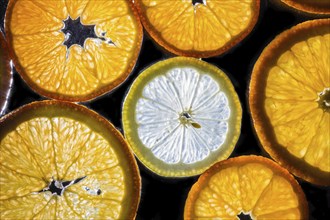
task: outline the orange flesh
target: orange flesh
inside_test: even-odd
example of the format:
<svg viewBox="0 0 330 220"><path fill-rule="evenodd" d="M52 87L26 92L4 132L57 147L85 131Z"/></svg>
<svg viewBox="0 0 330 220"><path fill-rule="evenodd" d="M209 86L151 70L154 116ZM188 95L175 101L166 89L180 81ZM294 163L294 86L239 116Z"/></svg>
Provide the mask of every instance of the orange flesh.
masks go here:
<svg viewBox="0 0 330 220"><path fill-rule="evenodd" d="M330 87L330 46L329 19L306 22L278 36L264 51L256 65L251 79L250 106L259 138L266 149L272 156L283 164L294 170L295 174L301 176L310 181L328 184L330 172L330 118L327 94ZM263 79L260 74L264 74Z"/></svg>
<svg viewBox="0 0 330 220"><path fill-rule="evenodd" d="M73 101L78 100L87 100L104 93L121 83L127 76L133 68L140 49L142 37L142 30L131 4L125 1L66 0L36 1L29 1L19 0L10 2L7 12L7 21L6 26L10 44L15 54L15 61L22 76L33 89L45 96ZM82 25L95 25L94 32L98 38L87 38L83 46L75 44L68 48L64 43L70 36L66 36L61 30L64 26L64 21L69 17L74 20L79 18Z"/></svg>
<svg viewBox="0 0 330 220"><path fill-rule="evenodd" d="M175 54L197 57L204 57L213 56L221 53L228 49L246 36L251 30L255 23L259 13L259 1L250 0L238 1L230 1L204 0L205 4L197 4L193 5L191 1L176 1L154 0L138 0L136 3L141 16L141 19L146 29L153 38L162 46L166 49Z"/></svg>
<svg viewBox="0 0 330 220"><path fill-rule="evenodd" d="M212 219L216 218L225 219L235 219L241 213L243 213L257 219L303 219L307 217L307 202L300 187L291 175L285 170L273 162L265 158L254 156L241 156L243 157L233 158L216 164L203 174L198 181L192 188L188 196L185 209L185 219Z"/></svg>

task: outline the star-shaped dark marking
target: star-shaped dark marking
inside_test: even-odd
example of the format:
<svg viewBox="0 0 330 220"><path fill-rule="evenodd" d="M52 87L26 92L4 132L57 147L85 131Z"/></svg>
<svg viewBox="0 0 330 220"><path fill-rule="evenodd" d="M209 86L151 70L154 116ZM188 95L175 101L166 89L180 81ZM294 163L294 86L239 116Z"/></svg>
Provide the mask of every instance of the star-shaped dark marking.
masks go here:
<svg viewBox="0 0 330 220"><path fill-rule="evenodd" d="M244 214L242 211L237 217L241 220L252 220L251 216L248 214Z"/></svg>
<svg viewBox="0 0 330 220"><path fill-rule="evenodd" d="M84 47L85 40L88 38L95 38L103 40L101 41L106 41L106 39L102 37L98 37L95 32L95 25L83 25L80 20L80 17L73 21L71 17L68 17L67 19L63 21L65 25L64 26L61 30L65 35L66 36L65 40L63 44L69 48L74 44L79 45L82 47ZM107 43L112 43L111 41L107 41Z"/></svg>
<svg viewBox="0 0 330 220"><path fill-rule="evenodd" d="M199 3L200 4L204 4L205 6L204 0L192 0L192 4L195 5Z"/></svg>
<svg viewBox="0 0 330 220"><path fill-rule="evenodd" d="M38 192L38 193L47 192L45 191L50 191L53 195L57 195L59 196L63 195L64 191L70 186L74 184L76 184L80 182L81 181L87 177L85 176L84 176L71 181L58 181L53 179L49 184L48 186ZM101 194L101 192L97 194Z"/></svg>

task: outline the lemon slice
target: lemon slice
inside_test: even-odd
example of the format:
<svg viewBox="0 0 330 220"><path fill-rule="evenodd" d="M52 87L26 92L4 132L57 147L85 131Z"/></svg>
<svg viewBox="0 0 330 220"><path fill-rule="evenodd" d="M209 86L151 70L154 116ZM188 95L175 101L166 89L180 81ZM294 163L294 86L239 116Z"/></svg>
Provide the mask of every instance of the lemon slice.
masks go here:
<svg viewBox="0 0 330 220"><path fill-rule="evenodd" d="M330 14L330 1L326 0L312 0L314 1L308 0L279 0L282 2L291 7L305 12L319 14Z"/></svg>
<svg viewBox="0 0 330 220"><path fill-rule="evenodd" d="M304 194L300 186L290 173L272 161L264 157L252 156L242 156L230 159L217 163L200 176L197 182L194 184L189 193L186 201L184 213L184 219L188 220L192 219L196 220L201 219L296 219L308 219L308 205Z"/></svg>
<svg viewBox="0 0 330 220"><path fill-rule="evenodd" d="M86 101L101 95L115 88L125 80L135 65L140 49L142 41L142 28L133 5L130 1L120 0L113 1L103 0L52 0L48 1L40 0L27 1L23 0L10 1L7 10L5 23L9 46L13 50L15 66L22 77L32 89L44 96L57 99L71 101Z"/></svg>
<svg viewBox="0 0 330 220"><path fill-rule="evenodd" d="M215 56L225 52L245 38L252 30L259 16L260 0L229 1L209 0L182 0L178 1L156 0L136 0L135 2L143 24L145 28L152 38L161 46L172 53L183 56L200 57L206 57Z"/></svg>
<svg viewBox="0 0 330 220"><path fill-rule="evenodd" d="M8 54L7 43L1 31L0 33L0 92L1 90L0 99L0 116L4 114L6 112L6 108L9 97L11 84L11 76L10 59Z"/></svg>
<svg viewBox="0 0 330 220"><path fill-rule="evenodd" d="M252 117L256 132L263 146L269 154L296 175L315 184L330 185L330 67L330 19L321 19L302 23L284 32L274 39L264 50L256 63L251 77L249 101Z"/></svg>
<svg viewBox="0 0 330 220"><path fill-rule="evenodd" d="M156 63L140 74L131 87L124 102L122 115L123 119L123 127L126 138L139 160L152 171L162 176L171 176L175 177L196 175L201 173L217 161L228 158L233 150L240 133L241 118L242 112L239 100L234 88L229 79L221 70L205 62L192 58L177 57Z"/></svg>
<svg viewBox="0 0 330 220"><path fill-rule="evenodd" d="M140 190L140 180L138 168L134 157L120 133L105 119L94 112L80 105L55 101L45 101L29 104L7 115L0 119L0 219L134 219L139 202Z"/></svg>

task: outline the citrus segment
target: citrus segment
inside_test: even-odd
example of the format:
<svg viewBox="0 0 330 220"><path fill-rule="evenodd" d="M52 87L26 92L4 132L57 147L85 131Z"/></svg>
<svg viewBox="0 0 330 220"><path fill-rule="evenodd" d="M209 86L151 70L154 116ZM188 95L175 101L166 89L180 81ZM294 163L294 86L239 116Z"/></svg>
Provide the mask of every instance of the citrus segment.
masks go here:
<svg viewBox="0 0 330 220"><path fill-rule="evenodd" d="M221 196L223 202L228 205L227 211L229 211L232 213L240 213L238 212L242 209L241 194L239 188L240 187L239 182L239 178L237 170L237 167L231 167L233 168L228 168L223 170L222 172L215 174L215 176L211 177L209 181L209 187L213 192L214 193ZM222 183L221 185L218 184L220 179ZM227 187L230 186L232 187Z"/></svg>
<svg viewBox="0 0 330 220"><path fill-rule="evenodd" d="M20 1L16 1L13 5L13 13L10 14L9 20L11 21L10 26L11 33L15 35L26 35L37 34L54 31L60 30L63 26L62 20L60 20L36 5L33 1L26 1L22 0ZM54 5L56 2L54 0Z"/></svg>
<svg viewBox="0 0 330 220"><path fill-rule="evenodd" d="M238 1L223 1L213 0L193 1L189 0L172 2L161 0L150 1L144 0L135 1L143 24L147 31L155 41L167 50L178 55L198 57L208 57L218 55L228 50L244 38L251 31L257 20L259 12L259 1L254 0Z"/></svg>
<svg viewBox="0 0 330 220"><path fill-rule="evenodd" d="M180 50L185 50L189 51L194 49L194 37L195 39L194 26L195 21L194 14L194 9L190 7L188 7L184 12L180 14L179 19L174 20L171 24L172 25L167 25L161 33L161 38L163 38L165 42L171 42L171 46L173 45L179 44L175 47L179 47ZM157 41L158 38L154 37L155 40ZM162 16L163 18L163 14L161 14ZM151 32L150 35L152 36Z"/></svg>
<svg viewBox="0 0 330 220"><path fill-rule="evenodd" d="M48 1L29 1L19 0L9 2L6 14L6 30L10 47L13 51L15 65L22 77L34 90L42 95L52 98L70 101L87 101L105 93L122 83L134 67L142 43L142 28L132 2L123 0L115 1L84 0Z"/></svg>
<svg viewBox="0 0 330 220"><path fill-rule="evenodd" d="M9 199L0 200L0 209L1 219L32 219L40 213L45 208L50 200L49 197L45 196L41 196L36 194L29 194L29 195L18 197L9 198Z"/></svg>
<svg viewBox="0 0 330 220"><path fill-rule="evenodd" d="M189 2L179 1L171 1L173 2L165 1L149 1L153 4L148 4L148 2L147 1L143 1L143 5L144 4L148 7L149 7L147 11L147 16L150 20L154 21L153 25L157 30L162 31L166 29L170 25L174 22L177 22L178 18L183 19L182 17L191 14L192 10L190 6L191 5ZM169 17L167 17L161 16L166 13L173 15Z"/></svg>
<svg viewBox="0 0 330 220"><path fill-rule="evenodd" d="M321 14L330 14L330 2L326 0L316 0L312 1L308 0L281 0L281 2L283 2L289 6L295 8L295 9L310 13Z"/></svg>
<svg viewBox="0 0 330 220"><path fill-rule="evenodd" d="M150 169L160 175L167 176L187 176L196 175L202 172L213 163L219 160L226 159L232 151L240 133L241 107L236 93L230 81L222 71L215 67L197 59L178 57L156 63L144 71L134 82L124 102L123 113L123 126L125 135L137 157Z"/></svg>
<svg viewBox="0 0 330 220"><path fill-rule="evenodd" d="M319 167L320 170L330 173L330 161L329 157L330 151L330 138L325 134L330 134L330 115L328 114L324 114L322 118L319 121L318 125L316 125L317 131L316 130L309 145L306 154L304 155L304 159L309 163L315 166ZM318 135L318 130L322 131L325 135L324 136L320 135ZM318 146L318 148L314 148L311 146Z"/></svg>
<svg viewBox="0 0 330 220"><path fill-rule="evenodd" d="M98 87L99 80L96 75L96 67L92 55L78 45L74 45L70 47L70 52L66 59L66 63L64 71L57 91L63 94L65 93L68 95L74 96L77 95L77 91L79 91L79 95L82 96L89 94Z"/></svg>
<svg viewBox="0 0 330 220"><path fill-rule="evenodd" d="M46 101L33 103L23 107L0 119L0 176L0 190L1 218L6 217L13 219L21 219L15 206L23 202L30 203L28 208L25 204L20 211L26 213L25 218L32 218L36 216L60 219L95 218L133 219L138 205L140 189L140 181L136 162L126 143L118 131L102 117L84 107L64 102Z"/></svg>
<svg viewBox="0 0 330 220"><path fill-rule="evenodd" d="M297 208L292 208L287 210L279 211L259 216L258 219L288 219L286 220L292 219L292 220L296 219L300 219L301 217L300 210Z"/></svg>
<svg viewBox="0 0 330 220"><path fill-rule="evenodd" d="M56 214L55 212L56 219L64 219L69 217L71 219L83 219L84 217L79 212L79 210L74 210L74 207L70 206L70 202L67 199L65 194L64 197L57 197L54 199L56 202L56 207L55 205ZM68 192L67 194L72 197L72 195ZM82 202L82 204L86 203L87 202ZM95 213L90 213L93 214Z"/></svg>
<svg viewBox="0 0 330 220"><path fill-rule="evenodd" d="M49 200L46 206L43 207L38 213L34 215L34 219L56 219L57 215L56 214L57 206L56 206L57 204L55 200Z"/></svg>
<svg viewBox="0 0 330 220"><path fill-rule="evenodd" d="M227 1L211 0L207 0L207 4L212 12L216 16L218 20L229 33L233 36L237 35L248 26L250 21L249 17L251 17L251 5L254 4L253 0L235 1Z"/></svg>
<svg viewBox="0 0 330 220"><path fill-rule="evenodd" d="M200 4L198 4L195 8L193 15L195 18L195 34L194 38L199 40L194 42L193 49L199 51L216 50L221 47L225 44L230 41L231 36L227 29L223 26L211 9L207 8ZM210 33L206 37L206 33Z"/></svg>
<svg viewBox="0 0 330 220"><path fill-rule="evenodd" d="M265 48L254 68L251 79L249 101L255 128L262 145L272 156L296 175L308 181L319 184L330 184L330 162L330 140L329 131L330 125L329 114L330 110L329 106L330 100L329 96L330 82L330 46L329 19L322 19L302 23L281 34Z"/></svg>
<svg viewBox="0 0 330 220"><path fill-rule="evenodd" d="M64 167L64 171L63 178L71 179L75 175L82 176L90 174L104 170L109 170L119 165L118 159L115 155L114 151L108 148L108 143L104 140L103 140L101 136L91 133L86 136L86 142L82 145L86 147L80 149L76 154L74 158L75 158L71 163ZM89 150L96 142L98 148L94 150Z"/></svg>
<svg viewBox="0 0 330 220"><path fill-rule="evenodd" d="M8 174L5 176L1 176L1 182L6 183L6 184L1 185L2 188L0 194L0 200L4 200L9 198L12 197L20 197L25 196L31 193L31 192L35 192L40 190L40 186L45 186L45 182L42 179L31 176L17 172L6 167L2 165L0 165L0 173L4 173Z"/></svg>
<svg viewBox="0 0 330 220"><path fill-rule="evenodd" d="M311 146L311 142L313 138L319 131L318 125L320 124L322 118L322 114L311 111L313 112L307 112L307 114L303 115L296 119L279 125L274 125L274 131L279 144L281 144L286 147L289 152L299 158L303 158L305 156L307 149ZM321 148L323 144L317 146ZM310 163L315 166L314 162Z"/></svg>
<svg viewBox="0 0 330 220"><path fill-rule="evenodd" d="M137 28L136 24L132 21L132 17L125 15L127 16L122 16L114 18L110 20L102 22L96 27L96 33L100 36L102 36L109 41L113 43L112 47L115 52L111 53L114 55L121 52L120 50L130 51L134 50L136 46L134 42L138 41L139 36L137 32L131 31ZM124 54L121 59L130 59L130 54ZM110 57L106 60L111 61L116 61L116 59L110 59Z"/></svg>
<svg viewBox="0 0 330 220"><path fill-rule="evenodd" d="M242 206L242 210L247 213L254 208L261 195L265 189L269 184L273 176L272 170L258 163L250 163L238 168L237 172L239 177L240 185L241 196Z"/></svg>
<svg viewBox="0 0 330 220"><path fill-rule="evenodd" d="M26 35L18 37L13 40L13 49L17 52L18 56L17 57L20 61L20 65L24 68L26 68L34 64L35 64L45 56L50 55L51 57L53 52L55 52L58 47L63 47L62 43L65 37L63 33L57 32L49 32L47 33L43 33L30 35ZM39 69L32 69L36 72L37 71L41 74Z"/></svg>
<svg viewBox="0 0 330 220"><path fill-rule="evenodd" d="M75 219L87 219L97 214L97 215L101 216L105 216L110 219L121 219L120 216L121 207L120 203L115 201L111 200L102 199L102 200L90 198L86 199L87 198L82 198L73 193L69 192L68 193L67 197L66 195L66 200L67 204L70 208L75 217ZM66 216L68 214L63 213L63 216ZM97 205L98 209L92 207L96 207ZM108 208L111 207L111 209Z"/></svg>
<svg viewBox="0 0 330 220"><path fill-rule="evenodd" d="M87 5L84 9L83 13L81 14L81 18L83 23L98 23L103 21L110 20L124 16L126 16L130 13L129 10L130 10L128 4L124 1L116 1L102 0L98 0L98 4L92 4L94 3L87 4Z"/></svg>
<svg viewBox="0 0 330 220"><path fill-rule="evenodd" d="M36 163L40 169L43 174L43 179L45 180L51 177L58 177L58 173L56 172L57 166L55 162L55 158L53 146L54 142L56 142L52 128L51 122L48 118L44 117L38 118L21 123L13 132L13 137L8 141L12 150L10 151L18 151L15 143L12 138L17 139L21 139L21 145L25 145L26 152L23 151L23 153L29 154L29 158L33 159ZM28 159L25 163L29 163ZM40 134L37 136L34 134Z"/></svg>
<svg viewBox="0 0 330 220"><path fill-rule="evenodd" d="M34 0L33 3L39 7L46 12L47 12L52 15L61 20L65 20L68 16L68 12L66 7L66 3L65 0L50 0L46 1L42 0ZM50 2L52 3L49 3Z"/></svg>
<svg viewBox="0 0 330 220"><path fill-rule="evenodd" d="M104 84L111 83L121 78L121 76L116 74L115 75L116 71L125 71L125 69L129 68L129 64L124 64L130 56L130 53L124 50L122 50L117 47L104 44L97 47L92 41L87 41L86 44L89 54L86 55L93 54L95 58L93 58L98 60L93 68L95 69L95 80L97 79L100 84Z"/></svg>
<svg viewBox="0 0 330 220"><path fill-rule="evenodd" d="M49 53L45 54L41 57L40 56L36 56L37 61L27 66L26 69L28 71L32 78L37 79L34 83L41 87L43 87L47 90L59 90L60 86L63 86L66 81L62 82L63 74L64 70L66 66L66 54L67 52L65 46L61 45L55 48ZM54 75L50 75L49 72L52 71L56 74ZM26 57L23 60L30 59ZM30 58L33 58L32 54Z"/></svg>
<svg viewBox="0 0 330 220"><path fill-rule="evenodd" d="M41 179L46 178L51 178L52 173L46 175L50 176L45 176L40 167L34 156L30 150L30 146L25 141L24 137L20 137L19 131L13 131L8 133L6 139L1 140L1 154L0 161L1 165L9 169L7 170L12 170L22 174L26 174L26 175ZM23 124L21 127L27 128L27 124ZM33 147L40 147L37 143ZM18 144L20 149L15 148ZM41 150L44 148L45 147L41 147Z"/></svg>
<svg viewBox="0 0 330 220"><path fill-rule="evenodd" d="M70 17L74 20L81 16L84 11L86 7L89 2L94 2L96 1L86 0L65 0L66 7L68 11ZM92 4L94 3L89 3Z"/></svg>
<svg viewBox="0 0 330 220"><path fill-rule="evenodd" d="M102 206L98 208L100 213L104 212L104 216L114 219L119 219L123 200L125 193L125 188L122 183L124 178L123 170L118 167L110 168L107 170L111 170L111 174L109 175L106 169L92 174L87 177L81 185L72 186L67 196L66 196L68 204L75 210L79 210L78 213L84 218L88 218L87 213L91 212L92 213L96 211L91 208L102 201ZM89 201L81 206L77 200L84 201ZM107 207L113 207L110 209Z"/></svg>
<svg viewBox="0 0 330 220"><path fill-rule="evenodd" d="M292 187L290 183L283 177L273 176L267 187L263 190L262 194L259 199L255 205L252 213L256 216L277 212L290 209L295 208L299 206L299 202L295 192Z"/></svg>
<svg viewBox="0 0 330 220"><path fill-rule="evenodd" d="M233 158L217 163L201 175L197 182L193 186L188 195L185 206L184 219L237 219L240 214L248 215L253 219L275 219L278 217L287 217L290 219L304 219L308 217L307 202L302 190L291 174L270 160L259 156L240 156L242 157Z"/></svg>

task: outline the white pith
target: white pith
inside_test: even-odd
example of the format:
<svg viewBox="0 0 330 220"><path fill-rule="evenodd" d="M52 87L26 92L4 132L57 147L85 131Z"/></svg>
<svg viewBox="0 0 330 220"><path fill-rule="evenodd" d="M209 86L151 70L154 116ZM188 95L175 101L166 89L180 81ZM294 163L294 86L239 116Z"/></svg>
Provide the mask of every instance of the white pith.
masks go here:
<svg viewBox="0 0 330 220"><path fill-rule="evenodd" d="M202 73L198 70L192 67L184 67L182 68L173 68L165 74L157 76L145 85L142 93L142 97L138 100L136 108L136 122L138 125L138 136L145 147L150 149L154 156L166 163L171 164L180 163L189 164L201 161L207 157L211 152L219 149L225 141L228 131L228 120L230 116L230 110L226 94L222 91L218 82L206 73ZM182 113L188 113L191 118L187 121L183 122L182 117ZM194 126L194 123L198 124L200 127Z"/></svg>

